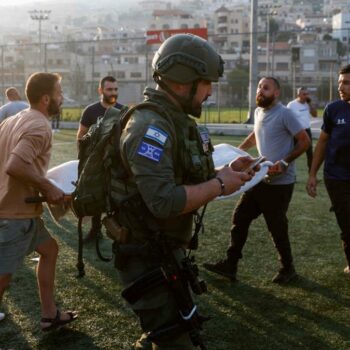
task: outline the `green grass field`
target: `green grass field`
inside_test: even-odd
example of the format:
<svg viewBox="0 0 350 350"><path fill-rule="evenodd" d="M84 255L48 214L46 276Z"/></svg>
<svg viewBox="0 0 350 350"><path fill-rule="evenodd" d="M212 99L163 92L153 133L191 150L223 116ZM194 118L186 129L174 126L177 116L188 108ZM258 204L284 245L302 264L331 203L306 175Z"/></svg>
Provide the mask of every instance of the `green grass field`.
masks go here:
<svg viewBox="0 0 350 350"><path fill-rule="evenodd" d="M246 122L248 113L248 108L221 108L219 109L215 106L212 107L204 107L202 111L201 121L208 123L242 123ZM83 108L68 108L64 107L62 111L62 120L67 121L79 121ZM322 116L323 111L320 109L318 112L318 117Z"/></svg>
<svg viewBox="0 0 350 350"><path fill-rule="evenodd" d="M257 219L252 225L238 273L239 282L235 284L201 269L201 277L207 281L209 293L198 298L199 309L204 314L212 316L212 320L206 323L204 335L209 350L229 350L233 349L252 350L284 350L307 349L321 350L350 349L349 307L350 303L350 279L342 273L345 261L334 216L329 211L330 204L322 183L316 200L309 198L304 189L307 176L305 155L298 160L298 180L289 210L290 234L296 268L300 276L298 280L286 286L279 286L271 283L271 279L279 267L275 250L262 218ZM48 226L59 242L60 250L56 277L57 300L61 309L77 309L80 314L79 319L69 327L50 334L43 334L39 328L40 311L34 272L36 262L31 260L35 255L30 255L16 275L0 309L7 313L6 319L0 322L0 349L13 350L41 349L45 350L62 349L66 350L131 349L131 343L141 335L136 317L120 297L121 288L117 274L112 264L99 261L92 246L85 249L86 277L77 280L75 270L77 245L76 220L71 216L64 220L58 228L45 214ZM200 238L199 249L196 254L199 265L207 261L214 261L223 256L228 243L231 214L237 198L210 203L205 219L205 232ZM62 130L56 134L51 166L76 158L76 150L73 131ZM213 137L214 143L230 143L237 145L241 139L229 137ZM103 250L106 255L110 254L110 242L106 237L103 241Z"/></svg>

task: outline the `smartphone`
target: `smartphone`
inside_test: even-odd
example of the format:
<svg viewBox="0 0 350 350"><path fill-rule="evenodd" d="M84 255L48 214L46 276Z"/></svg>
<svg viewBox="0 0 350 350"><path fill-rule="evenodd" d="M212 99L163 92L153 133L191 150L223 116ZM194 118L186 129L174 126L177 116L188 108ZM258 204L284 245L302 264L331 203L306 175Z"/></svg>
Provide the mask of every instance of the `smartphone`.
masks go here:
<svg viewBox="0 0 350 350"><path fill-rule="evenodd" d="M266 160L264 156L260 156L256 158L254 158L254 160L247 168L243 170L244 172L248 172L255 168L256 166Z"/></svg>

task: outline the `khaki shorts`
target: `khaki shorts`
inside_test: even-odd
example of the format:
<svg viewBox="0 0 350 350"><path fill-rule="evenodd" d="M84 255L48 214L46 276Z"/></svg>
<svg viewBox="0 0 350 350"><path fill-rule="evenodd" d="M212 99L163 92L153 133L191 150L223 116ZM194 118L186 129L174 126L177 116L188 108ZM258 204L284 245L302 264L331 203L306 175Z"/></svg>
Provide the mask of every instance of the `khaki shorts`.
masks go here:
<svg viewBox="0 0 350 350"><path fill-rule="evenodd" d="M5 274L13 274L23 262L25 256L36 250L38 246L51 238L50 234L47 230L41 218L33 218L31 219L0 219L0 275Z"/></svg>

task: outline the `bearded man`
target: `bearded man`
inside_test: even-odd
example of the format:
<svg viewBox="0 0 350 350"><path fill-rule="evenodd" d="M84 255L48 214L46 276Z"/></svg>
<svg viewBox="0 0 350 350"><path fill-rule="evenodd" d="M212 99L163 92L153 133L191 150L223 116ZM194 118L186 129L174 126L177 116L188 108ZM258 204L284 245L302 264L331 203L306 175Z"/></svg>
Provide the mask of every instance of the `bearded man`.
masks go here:
<svg viewBox="0 0 350 350"><path fill-rule="evenodd" d="M268 176L260 183L242 195L233 213L231 232L231 244L227 251L227 258L214 264L204 264L204 268L235 281L238 261L242 258L242 250L247 239L249 227L252 221L262 214L266 222L279 256L281 267L277 274L271 279L275 283L286 283L295 278L296 276L288 233L288 226L287 211L292 195L296 177L294 160L307 150L310 143L310 139L300 123L296 114L281 104L278 100L280 93L280 84L274 77L265 77L260 80L257 88L255 117L254 129L241 144L239 148L245 151L256 145L259 154L273 163L268 172Z"/></svg>
<svg viewBox="0 0 350 350"><path fill-rule="evenodd" d="M78 147L79 149L79 142L88 131L92 125L97 123L98 119L103 117L107 109L112 107L120 109L124 106L117 102L118 96L118 84L116 79L112 76L106 76L101 79L98 88L98 92L100 96L100 100L87 106L84 110L81 117L80 122L79 128L77 133L77 137ZM84 243L92 242L101 237L101 215L96 216L92 217L91 222L92 223L90 231L84 239Z"/></svg>

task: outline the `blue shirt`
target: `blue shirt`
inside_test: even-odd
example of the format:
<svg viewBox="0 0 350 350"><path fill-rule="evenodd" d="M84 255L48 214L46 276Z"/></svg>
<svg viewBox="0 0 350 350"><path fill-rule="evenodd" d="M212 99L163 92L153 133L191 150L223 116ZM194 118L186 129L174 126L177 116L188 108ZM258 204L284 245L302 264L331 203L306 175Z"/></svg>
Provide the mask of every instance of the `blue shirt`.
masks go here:
<svg viewBox="0 0 350 350"><path fill-rule="evenodd" d="M8 117L12 116L25 109L29 107L28 103L21 101L17 100L19 101L11 101L7 103L0 108L0 122L7 118Z"/></svg>
<svg viewBox="0 0 350 350"><path fill-rule="evenodd" d="M329 139L327 143L326 149L324 169L324 178L345 181L350 181L350 103L340 100L338 100L327 105L324 111L322 130L329 135Z"/></svg>

